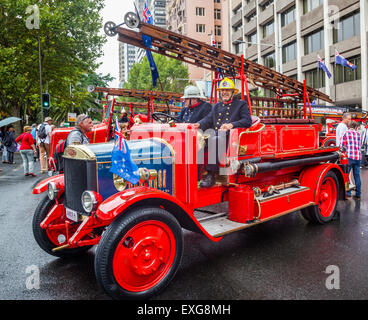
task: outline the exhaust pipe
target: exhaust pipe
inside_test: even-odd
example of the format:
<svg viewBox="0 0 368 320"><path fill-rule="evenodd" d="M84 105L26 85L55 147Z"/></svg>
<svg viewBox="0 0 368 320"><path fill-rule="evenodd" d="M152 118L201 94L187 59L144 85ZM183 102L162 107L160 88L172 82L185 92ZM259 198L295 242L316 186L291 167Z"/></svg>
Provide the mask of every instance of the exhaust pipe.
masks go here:
<svg viewBox="0 0 368 320"><path fill-rule="evenodd" d="M254 177L258 173L273 171L291 167L302 165L312 164L320 162L335 161L339 159L340 155L337 151L326 155L306 158L289 160L275 162L251 163L245 164L243 168L244 174L247 177Z"/></svg>

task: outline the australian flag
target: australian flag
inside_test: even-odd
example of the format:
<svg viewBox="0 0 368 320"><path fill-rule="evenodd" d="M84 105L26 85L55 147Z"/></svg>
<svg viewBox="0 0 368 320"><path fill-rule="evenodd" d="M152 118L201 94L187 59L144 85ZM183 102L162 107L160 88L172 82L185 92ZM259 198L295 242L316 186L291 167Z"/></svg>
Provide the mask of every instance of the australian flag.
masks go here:
<svg viewBox="0 0 368 320"><path fill-rule="evenodd" d="M328 69L326 65L319 55L318 56L318 68L321 69L327 74L328 78L331 78L331 74Z"/></svg>
<svg viewBox="0 0 368 320"><path fill-rule="evenodd" d="M146 55L149 62L151 73L153 85L155 88L157 85L157 80L159 77L158 71L151 51L147 50L146 51ZM151 13L148 8L147 4L147 0L146 0L144 4L143 15L143 22L154 25L153 24L153 18ZM147 48L151 48L151 37L148 36L143 34L142 39L144 43Z"/></svg>
<svg viewBox="0 0 368 320"><path fill-rule="evenodd" d="M131 157L129 148L124 138L119 125L117 117L116 116L115 123L115 142L114 147L112 153L112 162L110 172L115 174L130 182L130 183L134 185L138 183L140 179L139 170L137 166L133 161Z"/></svg>
<svg viewBox="0 0 368 320"><path fill-rule="evenodd" d="M350 62L341 55L336 51L335 60L336 64L339 64L343 66L351 68L353 70L354 70L358 67L357 66Z"/></svg>

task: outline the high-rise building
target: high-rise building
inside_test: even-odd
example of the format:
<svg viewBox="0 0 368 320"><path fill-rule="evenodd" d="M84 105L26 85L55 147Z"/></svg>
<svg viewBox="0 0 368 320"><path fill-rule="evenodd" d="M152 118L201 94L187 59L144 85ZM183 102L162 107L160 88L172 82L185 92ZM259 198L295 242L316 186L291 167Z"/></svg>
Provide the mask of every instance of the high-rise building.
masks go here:
<svg viewBox="0 0 368 320"><path fill-rule="evenodd" d="M368 108L368 61L367 46L368 16L367 0L242 0L230 0L231 34L232 50L237 54L244 54L246 58L281 72L300 81L306 80L308 85L327 93L337 105ZM335 70L335 50L358 67L355 70L337 65ZM322 70L318 69L318 56L324 59L332 77L328 77Z"/></svg>
<svg viewBox="0 0 368 320"><path fill-rule="evenodd" d="M168 30L179 33L190 38L210 44L211 42L211 36L213 36L217 47L228 51L230 46L229 17L229 0L198 0L194 1L184 0L167 0L166 6L167 26ZM188 65L190 80L198 80L206 78L207 71L192 65Z"/></svg>
<svg viewBox="0 0 368 320"><path fill-rule="evenodd" d="M129 73L131 69L136 61L137 49L136 47L128 44L119 42L119 75L120 87L122 87L124 83L128 81L128 79Z"/></svg>

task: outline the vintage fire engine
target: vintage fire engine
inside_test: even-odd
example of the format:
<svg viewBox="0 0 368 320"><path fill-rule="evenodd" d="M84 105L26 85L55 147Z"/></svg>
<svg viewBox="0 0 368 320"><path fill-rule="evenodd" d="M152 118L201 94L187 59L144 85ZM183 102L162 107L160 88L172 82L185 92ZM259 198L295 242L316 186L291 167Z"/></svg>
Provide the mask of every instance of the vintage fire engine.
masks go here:
<svg viewBox="0 0 368 320"><path fill-rule="evenodd" d="M216 243L226 235L299 210L304 218L311 222L323 224L329 222L334 218L338 201L345 199L348 187L347 158L335 147L319 147L318 135L321 127L308 116L306 102L302 111L290 108L282 111L284 116L253 117L252 127L230 130L228 147L221 163L221 169L227 173L217 177L217 183L211 188L198 188L198 166L206 137L191 124L173 123L144 123L132 127L128 144L132 158L139 168L140 182L135 186L110 172L113 143L68 146L64 153L65 173L42 181L33 190L34 194L47 193L34 212L33 226L35 239L43 250L58 257L68 257L78 255L96 245L95 271L98 282L111 297L118 299L147 299L158 293L168 285L178 270L183 253L183 229L199 233ZM141 22L133 13L126 15L128 26L140 27L140 33L109 24L106 29L112 35L118 33L120 40L142 47L141 33L151 36L153 45L163 55L169 51L177 53L176 58L190 57L188 61L215 71L221 68L225 74L236 77L240 74L242 85L247 93L246 77L250 78L261 86L281 90L284 94L308 101L310 96L330 101L328 97L319 92L281 74L211 46ZM277 102L280 109L288 104L281 97Z"/></svg>
<svg viewBox="0 0 368 320"><path fill-rule="evenodd" d="M94 126L92 130L87 135L90 140L90 143L99 143L106 142L113 138L112 125L113 114L115 106L124 106L129 108L130 123L133 124L136 122L140 123L153 121L151 115L154 111L166 113L171 112L180 112L180 107L169 105L169 102L181 102L181 94L172 92L155 91L128 89L97 87L91 85L87 88L90 93L94 92L105 93L105 100L99 101L103 106L102 123ZM48 166L49 172L57 172L54 157L53 159L54 152L58 144L64 141L68 135L74 128L69 127L67 128L57 128L51 133L50 151L50 155ZM114 99L109 100L109 96L116 96L133 98L146 100L148 103L140 102L119 102ZM134 114L133 110L139 108L146 108L146 114ZM158 103L156 101L166 102L166 104Z"/></svg>
<svg viewBox="0 0 368 320"><path fill-rule="evenodd" d="M337 114L333 115L329 114L325 116L326 123L325 130L323 130L320 134L320 145L323 146L327 147L328 146L332 146L336 145L336 131L337 127L341 120L342 114L340 115ZM352 116L352 121L362 122L365 126L366 125L367 117L367 113L365 112L351 112Z"/></svg>

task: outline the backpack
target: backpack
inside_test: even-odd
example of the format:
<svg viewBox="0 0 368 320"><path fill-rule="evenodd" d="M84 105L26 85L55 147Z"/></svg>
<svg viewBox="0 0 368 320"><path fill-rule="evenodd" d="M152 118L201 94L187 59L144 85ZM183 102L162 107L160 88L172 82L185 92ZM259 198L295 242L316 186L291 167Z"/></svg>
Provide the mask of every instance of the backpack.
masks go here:
<svg viewBox="0 0 368 320"><path fill-rule="evenodd" d="M46 124L44 123L42 124L41 125L38 131L38 136L40 140L45 140L47 137L46 128Z"/></svg>
<svg viewBox="0 0 368 320"><path fill-rule="evenodd" d="M3 141L3 143L6 147L10 147L12 144L11 138L9 133L7 132L5 135L5 137Z"/></svg>
<svg viewBox="0 0 368 320"><path fill-rule="evenodd" d="M66 138L65 140L58 143L56 147L54 152L53 157L55 164L55 170L59 172L63 172L64 170L63 154L67 144L66 143Z"/></svg>

